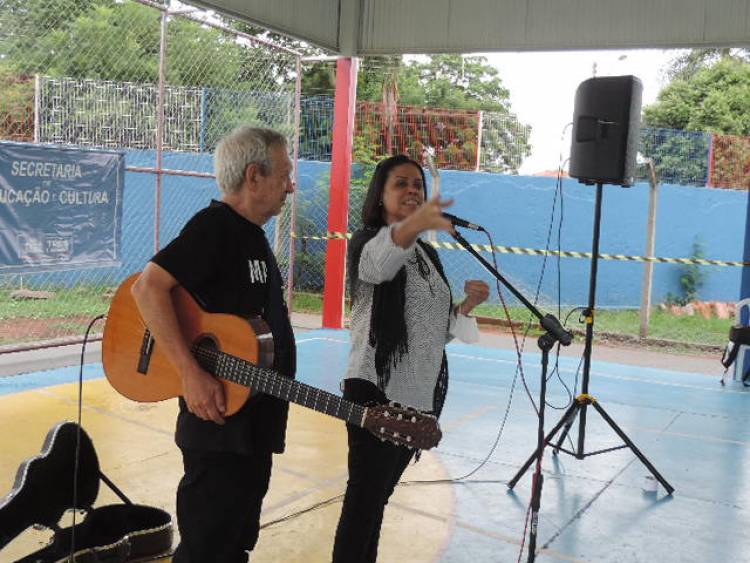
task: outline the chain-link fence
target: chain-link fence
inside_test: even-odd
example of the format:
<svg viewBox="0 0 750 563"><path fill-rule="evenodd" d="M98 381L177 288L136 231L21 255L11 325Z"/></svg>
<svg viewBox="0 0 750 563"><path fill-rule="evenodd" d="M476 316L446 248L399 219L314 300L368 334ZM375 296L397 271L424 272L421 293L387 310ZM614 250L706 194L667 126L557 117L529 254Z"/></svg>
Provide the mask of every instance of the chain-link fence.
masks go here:
<svg viewBox="0 0 750 563"><path fill-rule="evenodd" d="M406 154L420 158L426 147L433 151L436 164L441 169L465 170L489 172L512 172L518 167L530 150L528 143L530 127L519 123L514 117L498 112L451 109L398 105L392 110L377 102L358 101L356 109L355 135L371 152L371 158L381 158L393 154ZM309 160L330 161L331 157L334 102L333 96L303 96L301 103L301 130L300 135L301 157Z"/></svg>
<svg viewBox="0 0 750 563"><path fill-rule="evenodd" d="M709 186L716 187L750 189L750 137L744 137L725 135L714 135L712 138L710 167Z"/></svg>
<svg viewBox="0 0 750 563"><path fill-rule="evenodd" d="M0 140L123 151L126 163L120 265L98 268L72 269L61 266L10 272L0 264L0 345L79 339L89 319L106 311L114 288L128 275L141 269L152 254L175 236L188 217L219 195L212 177L212 152L219 138L241 123L274 128L284 132L297 153L300 58L297 52L245 33L243 24L174 2L139 0L9 0L0 4ZM292 207L289 203L280 216L265 226L285 276L290 263Z"/></svg>
<svg viewBox="0 0 750 563"><path fill-rule="evenodd" d="M244 25L175 3L144 0L8 0L0 5L0 140L125 150L127 166L121 266L71 271L5 272L0 268L0 343L79 336L87 318L106 309L111 291L128 274L141 268L155 250L168 242L191 215L217 194L213 183L211 153L220 137L239 123L261 124L285 131L301 160L296 215L289 205L267 228L286 278L294 256L292 287L299 296L308 293L318 300L323 288L332 139L335 61L304 61L294 52L246 34ZM473 58L447 55L414 62L398 57L367 58L361 63L349 211L349 231L357 229L362 200L376 161L390 153L405 152L420 160L424 148L432 149L441 170L516 173L529 150L529 127L520 122L502 97L484 93L488 109L472 109L471 92L465 100L442 96L447 74L465 81L481 76L492 92L504 92L492 76L475 72ZM661 183L724 187L747 187L747 140L689 132L643 128L641 153L653 162ZM440 250L447 269L465 278L475 265L465 251ZM511 272L522 262L536 259L518 255L509 260ZM525 293L534 294L535 284L518 279ZM491 175L481 174L471 181L491 183ZM501 198L514 197L504 186ZM547 303L555 303L547 287ZM292 229L295 253L290 254Z"/></svg>
<svg viewBox="0 0 750 563"><path fill-rule="evenodd" d="M640 153L653 161L660 181L664 183L734 189L750 189L750 137L713 134L703 132L644 127L641 131ZM638 172L639 179L647 180L648 176L645 167L641 167Z"/></svg>

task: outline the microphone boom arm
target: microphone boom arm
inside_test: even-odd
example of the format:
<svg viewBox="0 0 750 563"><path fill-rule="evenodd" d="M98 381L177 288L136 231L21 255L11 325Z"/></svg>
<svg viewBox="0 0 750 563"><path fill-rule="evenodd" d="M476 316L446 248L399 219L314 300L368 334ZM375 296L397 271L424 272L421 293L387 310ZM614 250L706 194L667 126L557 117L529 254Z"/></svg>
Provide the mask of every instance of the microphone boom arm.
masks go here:
<svg viewBox="0 0 750 563"><path fill-rule="evenodd" d="M454 229L454 233L450 233L458 243L469 252L499 281L539 320L540 326L550 334L555 341L559 341L562 345L567 346L572 342L572 335L569 331L565 330L557 318L550 314L543 315L535 305L533 304L509 282L484 258L479 254L463 236Z"/></svg>

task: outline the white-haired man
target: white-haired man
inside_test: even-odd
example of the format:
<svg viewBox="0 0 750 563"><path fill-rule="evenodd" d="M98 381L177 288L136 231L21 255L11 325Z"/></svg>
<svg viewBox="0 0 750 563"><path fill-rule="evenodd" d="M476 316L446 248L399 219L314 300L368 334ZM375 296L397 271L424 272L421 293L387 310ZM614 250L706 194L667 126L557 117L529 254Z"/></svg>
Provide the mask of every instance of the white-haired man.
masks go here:
<svg viewBox="0 0 750 563"><path fill-rule="evenodd" d="M262 501L269 486L273 453L283 453L288 404L267 395L254 396L238 413L225 418L225 398L222 384L199 366L180 330L170 294L177 284L189 291L208 312L246 316L259 313L269 325L274 338L274 370L294 378L296 363L295 342L282 292L280 272L261 226L282 210L287 195L294 191L286 139L274 130L241 126L221 140L215 151L215 173L222 197L191 217L178 236L151 259L132 288L137 305L155 340L181 374L183 390L174 438L183 455L184 473L177 490L177 518L181 539L173 558L174 563L245 562L257 542Z"/></svg>

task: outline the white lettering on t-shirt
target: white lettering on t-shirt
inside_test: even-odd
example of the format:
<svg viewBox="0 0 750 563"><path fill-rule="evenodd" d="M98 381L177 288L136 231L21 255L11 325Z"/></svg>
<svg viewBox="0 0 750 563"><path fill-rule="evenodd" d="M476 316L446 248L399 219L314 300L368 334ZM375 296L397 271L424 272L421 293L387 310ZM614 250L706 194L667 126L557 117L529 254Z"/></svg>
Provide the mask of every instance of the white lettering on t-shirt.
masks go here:
<svg viewBox="0 0 750 563"><path fill-rule="evenodd" d="M267 277L267 268L265 260L248 260L250 283L266 283Z"/></svg>

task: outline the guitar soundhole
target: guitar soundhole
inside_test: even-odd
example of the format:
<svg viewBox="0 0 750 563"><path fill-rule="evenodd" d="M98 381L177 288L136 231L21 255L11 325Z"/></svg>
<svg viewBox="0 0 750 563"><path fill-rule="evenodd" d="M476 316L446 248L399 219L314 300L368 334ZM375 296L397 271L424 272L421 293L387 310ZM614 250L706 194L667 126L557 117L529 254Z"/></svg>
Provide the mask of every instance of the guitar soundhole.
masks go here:
<svg viewBox="0 0 750 563"><path fill-rule="evenodd" d="M199 337L195 342L194 346L198 351L197 358L201 366L206 370L215 375L217 367L218 359L217 352L220 352L220 348L218 342L212 335L204 334Z"/></svg>
<svg viewBox="0 0 750 563"><path fill-rule="evenodd" d="M213 352L216 352L220 350L218 344L213 336L209 335L203 335L197 340L196 344L201 347Z"/></svg>

